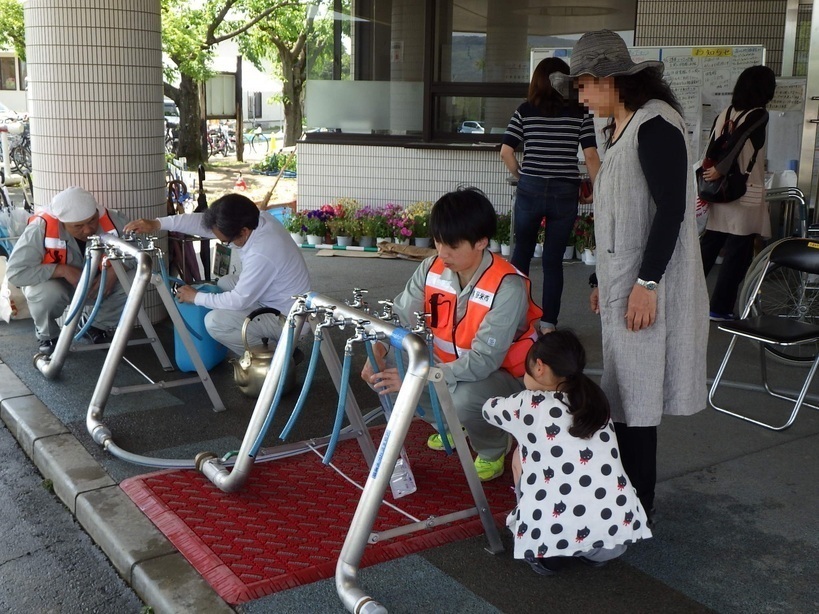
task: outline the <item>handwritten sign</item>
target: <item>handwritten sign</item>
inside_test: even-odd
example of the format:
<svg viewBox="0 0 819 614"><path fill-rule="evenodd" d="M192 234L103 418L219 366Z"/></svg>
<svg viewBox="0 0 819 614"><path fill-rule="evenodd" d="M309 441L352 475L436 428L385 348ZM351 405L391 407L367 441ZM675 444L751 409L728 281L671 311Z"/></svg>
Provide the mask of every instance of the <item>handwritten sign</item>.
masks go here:
<svg viewBox="0 0 819 614"><path fill-rule="evenodd" d="M692 57L729 57L733 55L733 48L729 47L694 47L692 50Z"/></svg>
<svg viewBox="0 0 819 614"><path fill-rule="evenodd" d="M768 105L768 110L773 111L785 112L792 111L802 111L806 95L806 86L804 82L799 83L785 84L781 83L777 85L774 98Z"/></svg>

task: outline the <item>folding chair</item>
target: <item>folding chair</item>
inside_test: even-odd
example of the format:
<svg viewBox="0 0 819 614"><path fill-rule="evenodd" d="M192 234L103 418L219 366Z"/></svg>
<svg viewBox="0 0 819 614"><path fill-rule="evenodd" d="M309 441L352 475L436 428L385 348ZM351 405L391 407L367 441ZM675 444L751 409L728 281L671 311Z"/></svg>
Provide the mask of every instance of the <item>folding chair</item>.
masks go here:
<svg viewBox="0 0 819 614"><path fill-rule="evenodd" d="M819 365L819 241L801 238L783 239L773 246L764 265L753 270L748 274L758 276L739 320L720 323L718 328L733 336L709 392L709 403L716 410L773 430L784 430L793 423L803 404L815 409L819 408L805 401L807 392ZM762 383L766 394L794 403L790 417L779 427L718 406L713 400L739 337L759 343ZM773 388L768 384L767 354L777 356L780 361L794 365L810 366L801 389L797 396Z"/></svg>

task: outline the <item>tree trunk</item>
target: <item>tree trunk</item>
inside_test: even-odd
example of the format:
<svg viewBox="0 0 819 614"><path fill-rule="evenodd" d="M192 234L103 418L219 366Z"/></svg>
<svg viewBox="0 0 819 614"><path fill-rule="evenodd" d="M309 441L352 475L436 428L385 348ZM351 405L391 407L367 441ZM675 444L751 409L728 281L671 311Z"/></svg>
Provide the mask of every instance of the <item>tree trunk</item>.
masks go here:
<svg viewBox="0 0 819 614"><path fill-rule="evenodd" d="M202 141L203 130L201 116L201 108L198 87L198 82L191 77L181 74L179 90L179 100L175 100L179 110L180 119L179 142L177 156L187 158L188 168L195 168L206 159Z"/></svg>
<svg viewBox="0 0 819 614"><path fill-rule="evenodd" d="M284 143L285 147L293 146L301 136L303 128L303 81L300 80L296 81L292 79L285 79L283 83L283 103L285 120Z"/></svg>

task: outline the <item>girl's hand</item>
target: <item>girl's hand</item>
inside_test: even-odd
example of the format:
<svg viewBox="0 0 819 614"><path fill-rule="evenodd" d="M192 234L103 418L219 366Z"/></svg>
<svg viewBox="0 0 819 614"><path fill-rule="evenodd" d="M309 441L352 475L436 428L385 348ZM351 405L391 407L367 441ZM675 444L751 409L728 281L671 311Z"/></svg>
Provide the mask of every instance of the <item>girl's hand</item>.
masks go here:
<svg viewBox="0 0 819 614"><path fill-rule="evenodd" d="M397 393L401 387L402 381L399 375L397 368L390 368L373 375L367 380L370 385L378 394L382 395L392 393Z"/></svg>

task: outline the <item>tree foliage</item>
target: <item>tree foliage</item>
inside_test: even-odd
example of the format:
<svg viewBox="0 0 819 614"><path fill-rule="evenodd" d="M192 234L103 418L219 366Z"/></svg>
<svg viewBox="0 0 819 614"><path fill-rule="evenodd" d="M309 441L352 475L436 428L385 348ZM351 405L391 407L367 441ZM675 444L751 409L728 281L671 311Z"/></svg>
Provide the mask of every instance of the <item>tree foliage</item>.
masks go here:
<svg viewBox="0 0 819 614"><path fill-rule="evenodd" d="M25 36L24 27L23 8L21 0L0 0L0 47L7 49L14 50L15 54L22 60L25 60Z"/></svg>

